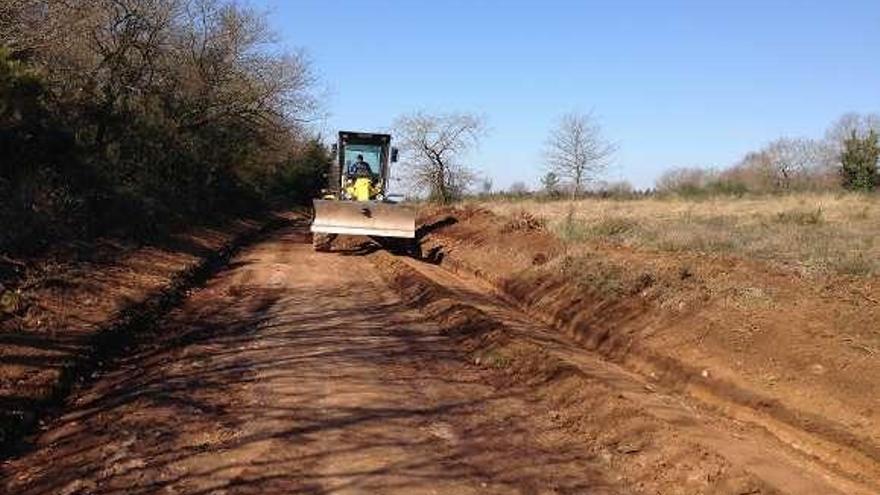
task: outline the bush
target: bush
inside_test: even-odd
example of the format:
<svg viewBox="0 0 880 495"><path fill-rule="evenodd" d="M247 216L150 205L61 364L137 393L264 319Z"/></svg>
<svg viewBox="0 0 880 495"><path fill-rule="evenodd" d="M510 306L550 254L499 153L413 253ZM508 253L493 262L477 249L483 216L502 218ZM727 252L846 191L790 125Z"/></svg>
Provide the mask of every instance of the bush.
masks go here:
<svg viewBox="0 0 880 495"><path fill-rule="evenodd" d="M737 197L741 197L747 194L749 190L746 184L737 181L720 179L709 184L707 188L711 193L718 195L724 195Z"/></svg>
<svg viewBox="0 0 880 495"><path fill-rule="evenodd" d="M591 226L590 231L593 235L600 237L618 237L633 231L639 226L635 221L627 218L617 217L608 217L601 220L597 223Z"/></svg>
<svg viewBox="0 0 880 495"><path fill-rule="evenodd" d="M716 175L714 171L698 168L675 168L665 172L656 180L656 188L659 193L674 194L689 197L701 195L705 193L705 189L707 184L715 179Z"/></svg>
<svg viewBox="0 0 880 495"><path fill-rule="evenodd" d="M850 136L844 140L844 149L840 157L841 165L841 172L843 185L846 189L858 191L873 191L880 183L880 173L878 173L878 160L880 160L880 144L877 132L872 129L862 138L853 130Z"/></svg>
<svg viewBox="0 0 880 495"><path fill-rule="evenodd" d="M501 233L520 232L527 232L543 230L546 226L546 220L530 213L524 210L519 210L513 214L511 218L501 227Z"/></svg>
<svg viewBox="0 0 880 495"><path fill-rule="evenodd" d="M112 2L58 3L40 11L10 6L11 23L0 23L0 39L11 39L2 29L16 28L16 51L0 46L0 225L0 251L35 251L58 239L114 233L150 238L173 227L259 208L272 198L306 202L319 192L329 157L326 149L306 134L299 123L312 109L310 67L300 55L279 53L261 41L270 37L260 16L231 0L198 0L198 8L183 8L196 0L158 0L149 3L130 2L127 9L115 9ZM67 30L62 41L52 34L63 25ZM192 51L191 42L204 48Z"/></svg>
<svg viewBox="0 0 880 495"><path fill-rule="evenodd" d="M44 83L32 68L11 57L8 50L0 48L0 155L3 159L0 163L0 224L9 227L0 229L0 250L10 247L22 248L26 245L33 247L46 244L51 236L45 234L78 233L89 228L83 221L67 222L66 219L80 219L89 208L90 199L85 191L94 178L79 162L71 133L65 132L48 111L44 102L45 88Z"/></svg>

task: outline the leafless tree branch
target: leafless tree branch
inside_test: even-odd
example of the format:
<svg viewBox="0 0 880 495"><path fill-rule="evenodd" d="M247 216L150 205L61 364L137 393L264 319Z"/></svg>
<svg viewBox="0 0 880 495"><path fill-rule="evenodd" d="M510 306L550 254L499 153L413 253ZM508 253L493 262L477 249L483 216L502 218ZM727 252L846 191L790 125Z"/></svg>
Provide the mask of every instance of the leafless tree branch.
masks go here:
<svg viewBox="0 0 880 495"><path fill-rule="evenodd" d="M606 168L617 147L603 138L601 128L592 113L582 113L572 112L562 116L556 126L551 132L545 146L544 160L548 169L569 183L572 196L577 197L588 182L596 179Z"/></svg>
<svg viewBox="0 0 880 495"><path fill-rule="evenodd" d="M475 115L466 113L430 114L423 112L416 112L398 118L395 122L395 139L402 152L408 177L415 188L429 192L430 197L444 203L448 203L457 197L476 179L476 175L463 161L464 155L478 144L485 131L484 120Z"/></svg>

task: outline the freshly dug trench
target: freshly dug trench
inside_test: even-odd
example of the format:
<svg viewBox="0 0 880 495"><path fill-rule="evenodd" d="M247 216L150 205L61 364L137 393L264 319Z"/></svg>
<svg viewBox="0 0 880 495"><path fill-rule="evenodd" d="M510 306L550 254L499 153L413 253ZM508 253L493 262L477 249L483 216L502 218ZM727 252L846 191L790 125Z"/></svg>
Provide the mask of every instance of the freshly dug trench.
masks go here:
<svg viewBox="0 0 880 495"><path fill-rule="evenodd" d="M819 490L823 493L872 493L873 489L817 464L758 429L744 429L736 423L718 417L708 421L673 395L660 394L654 385L602 360L584 353L500 300L477 281L457 277L439 268L377 253L373 259L390 284L407 302L438 322L476 365L496 370L495 386L504 388L525 387L565 431L581 438L598 457L605 459L629 481L653 493L807 493ZM828 485L825 476L836 480Z"/></svg>
<svg viewBox="0 0 880 495"><path fill-rule="evenodd" d="M443 266L484 279L525 311L566 334L583 346L649 378L653 383L686 393L718 411L772 431L777 437L826 463L831 468L872 483L880 480L880 428L872 416L879 402L874 385L880 378L880 362L869 358L880 339L870 334L871 319L880 317L878 309L862 299L844 295L856 289L839 281L819 286L753 262L735 259L641 251L617 245L566 246L549 233L538 230L512 231L505 220L478 209L431 211L420 220L427 224L454 217L422 237L423 250L436 253Z"/></svg>

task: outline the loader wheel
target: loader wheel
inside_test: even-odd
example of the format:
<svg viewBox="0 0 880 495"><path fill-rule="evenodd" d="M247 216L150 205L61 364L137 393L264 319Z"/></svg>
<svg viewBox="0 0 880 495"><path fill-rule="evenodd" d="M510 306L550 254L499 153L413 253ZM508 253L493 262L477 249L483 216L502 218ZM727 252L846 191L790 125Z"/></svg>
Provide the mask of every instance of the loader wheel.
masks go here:
<svg viewBox="0 0 880 495"><path fill-rule="evenodd" d="M420 257L420 247L418 241L413 239L386 238L382 244L385 249L396 255L418 258Z"/></svg>
<svg viewBox="0 0 880 495"><path fill-rule="evenodd" d="M328 252L331 250L332 244L336 237L336 234L329 234L313 233L312 239L313 247L316 252Z"/></svg>

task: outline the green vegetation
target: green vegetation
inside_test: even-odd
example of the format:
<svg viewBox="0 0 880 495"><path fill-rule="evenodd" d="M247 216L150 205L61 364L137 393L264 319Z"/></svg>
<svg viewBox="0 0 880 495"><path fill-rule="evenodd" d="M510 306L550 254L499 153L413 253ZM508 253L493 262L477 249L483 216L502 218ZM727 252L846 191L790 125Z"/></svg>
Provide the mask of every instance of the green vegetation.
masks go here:
<svg viewBox="0 0 880 495"><path fill-rule="evenodd" d="M880 174L878 174L878 161L880 161L880 142L878 142L878 133L872 129L864 137L860 137L854 129L844 142L844 150L841 155L841 172L844 187L851 190L864 191L873 191L880 183Z"/></svg>
<svg viewBox="0 0 880 495"><path fill-rule="evenodd" d="M5 7L0 25L0 182L0 251L34 252L59 239L80 238L111 233L149 238L177 225L204 222L262 207L272 200L308 201L320 188L328 151L300 124L314 115L317 103L311 95L313 80L307 63L301 55L281 53L265 40L272 39L261 15L227 0L52 2L32 0Z"/></svg>
<svg viewBox="0 0 880 495"><path fill-rule="evenodd" d="M555 198L559 196L560 180L557 174L549 170L541 179L542 190L547 196Z"/></svg>

